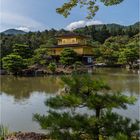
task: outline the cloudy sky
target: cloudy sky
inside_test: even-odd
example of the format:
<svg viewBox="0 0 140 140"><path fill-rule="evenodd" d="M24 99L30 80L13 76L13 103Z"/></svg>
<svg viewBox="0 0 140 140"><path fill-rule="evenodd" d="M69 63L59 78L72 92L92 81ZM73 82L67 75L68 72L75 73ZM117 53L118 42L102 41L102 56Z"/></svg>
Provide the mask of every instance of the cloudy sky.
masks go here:
<svg viewBox="0 0 140 140"><path fill-rule="evenodd" d="M124 0L124 2L119 5L110 7L106 7L101 4L100 5L100 9L96 15L92 20L87 20L85 19L86 13L86 9L77 7L72 10L71 14L68 18L64 18L64 17L56 13L55 9L63 4L66 0L0 0L0 32L10 28L20 29L25 31L29 31L29 30L33 31L49 29L53 28L58 29L64 28L69 30L74 29L78 27L82 27L86 25L98 24L107 23L116 23L124 25L129 25L134 23L138 21L139 19L139 0Z"/></svg>

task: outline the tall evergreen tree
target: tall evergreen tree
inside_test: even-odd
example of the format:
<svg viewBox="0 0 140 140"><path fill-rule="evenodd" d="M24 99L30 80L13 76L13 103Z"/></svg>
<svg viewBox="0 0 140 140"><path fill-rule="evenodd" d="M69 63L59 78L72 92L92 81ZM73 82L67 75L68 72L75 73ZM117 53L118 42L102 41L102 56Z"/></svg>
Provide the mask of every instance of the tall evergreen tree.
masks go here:
<svg viewBox="0 0 140 140"><path fill-rule="evenodd" d="M101 28L102 40L103 38L102 43L110 36L110 35L109 31L106 26L107 25L103 25L102 30Z"/></svg>
<svg viewBox="0 0 140 140"><path fill-rule="evenodd" d="M92 40L96 40L96 31L97 33L95 26L93 25L91 26L91 30L90 34L92 38Z"/></svg>
<svg viewBox="0 0 140 140"><path fill-rule="evenodd" d="M90 35L90 31L87 25L86 27L85 25L84 30L84 35Z"/></svg>
<svg viewBox="0 0 140 140"><path fill-rule="evenodd" d="M130 37L132 37L134 35L133 30L131 26L130 25L126 31L126 34Z"/></svg>
<svg viewBox="0 0 140 140"><path fill-rule="evenodd" d="M47 129L49 133L51 139L62 140L98 140L102 138L108 139L111 136L115 136L120 132L125 135L131 138L133 132L139 128L139 124L137 121L136 123L132 122L128 118L124 118L117 114L112 112L111 109L115 108L119 108L126 109L128 104L133 104L136 99L133 97L128 97L119 93L113 93L109 92L110 87L102 81L98 80L94 80L88 75L79 77L79 76L74 75L71 77L63 77L62 79L65 85L65 92L60 95L51 98L44 103L53 109L48 112L48 115L43 115L35 114L33 119L40 124L43 129ZM84 114L77 111L77 109L81 109L83 108L87 108L87 110ZM87 112L90 110L94 111L90 114ZM61 112L58 110L61 109Z"/></svg>
<svg viewBox="0 0 140 140"><path fill-rule="evenodd" d="M123 32L122 28L118 28L117 33L117 35L123 35Z"/></svg>

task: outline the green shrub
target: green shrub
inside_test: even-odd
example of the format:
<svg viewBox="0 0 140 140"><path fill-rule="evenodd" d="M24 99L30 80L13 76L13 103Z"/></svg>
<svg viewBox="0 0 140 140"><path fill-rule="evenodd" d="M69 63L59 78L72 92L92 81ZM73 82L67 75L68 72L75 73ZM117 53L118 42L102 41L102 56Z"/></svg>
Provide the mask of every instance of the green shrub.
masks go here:
<svg viewBox="0 0 140 140"><path fill-rule="evenodd" d="M26 68L26 63L24 59L20 56L15 54L11 54L9 55L5 56L7 57L2 58L3 68L9 72L13 73L14 74L19 72L23 69Z"/></svg>
<svg viewBox="0 0 140 140"><path fill-rule="evenodd" d="M50 70L54 73L56 71L56 67L57 67L55 63L53 62L49 64L48 69Z"/></svg>

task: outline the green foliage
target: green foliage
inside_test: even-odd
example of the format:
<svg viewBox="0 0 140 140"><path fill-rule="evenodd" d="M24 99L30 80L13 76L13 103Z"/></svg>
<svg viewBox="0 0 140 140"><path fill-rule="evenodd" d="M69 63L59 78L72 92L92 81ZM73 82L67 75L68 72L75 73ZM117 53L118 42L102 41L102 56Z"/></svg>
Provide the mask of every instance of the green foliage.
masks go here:
<svg viewBox="0 0 140 140"><path fill-rule="evenodd" d="M138 48L134 46L126 46L128 47L124 49L120 52L118 61L119 63L124 64L130 65L131 69L132 68L134 63L139 57L139 48Z"/></svg>
<svg viewBox="0 0 140 140"><path fill-rule="evenodd" d="M139 40L139 22L138 22L133 25L129 26L123 26L115 24L100 25L96 25L88 26L74 30L77 34L90 35L91 39L87 42L88 45L93 46L93 55L96 62L99 62L114 65L114 64L131 65L130 67L134 68L139 66L135 63L135 61L138 57L138 50L140 41ZM31 66L29 65L37 64L43 66L45 66L49 64L49 63L52 59L51 55L52 55L50 50L48 49L57 43L55 37L56 35L69 33L69 31L63 30L57 31L53 29L49 30L47 30L40 32L30 32L26 34L20 35L7 35L1 34L0 46L1 62L1 66L3 69L2 58L14 53L14 54L19 55L24 59L24 65ZM63 56L61 60L63 65L69 65L73 64L77 61L81 60L76 58L74 53L69 53L72 51L67 51ZM133 56L134 52L136 52L136 56Z"/></svg>
<svg viewBox="0 0 140 140"><path fill-rule="evenodd" d="M128 137L125 135L121 133L119 133L113 138L109 138L109 140L128 140Z"/></svg>
<svg viewBox="0 0 140 140"><path fill-rule="evenodd" d="M97 38L99 42L104 43L105 40L109 37L110 37L110 35L109 31L106 26L107 25L103 25L102 29L101 30L101 34L98 35L99 34L94 34L99 36L98 38L96 37Z"/></svg>
<svg viewBox="0 0 140 140"><path fill-rule="evenodd" d="M49 55L48 54L48 49L46 48L39 48L34 51L34 55L32 59L33 63L32 61L33 64L46 65L49 63L49 59L51 59Z"/></svg>
<svg viewBox="0 0 140 140"><path fill-rule="evenodd" d="M104 44L101 48L101 52L102 56L106 63L110 63L111 64L115 63L115 65L118 61L118 59L121 48L125 48L125 46L128 41L128 37L126 36L119 36L115 37L111 37L106 40Z"/></svg>
<svg viewBox="0 0 140 140"><path fill-rule="evenodd" d="M83 66L83 63L79 61L77 61L73 64L74 70L78 71L77 70L77 68L79 68Z"/></svg>
<svg viewBox="0 0 140 140"><path fill-rule="evenodd" d="M0 125L0 140L4 140L6 135L9 133L8 128L7 128L2 125Z"/></svg>
<svg viewBox="0 0 140 140"><path fill-rule="evenodd" d="M101 56L106 64L116 64L118 60L119 50L115 50L117 51L113 50L116 48L112 46L112 45L110 46L103 46L100 48L101 52Z"/></svg>
<svg viewBox="0 0 140 140"><path fill-rule="evenodd" d="M50 47L57 44L57 42L56 38L53 37L51 38L47 41L46 46Z"/></svg>
<svg viewBox="0 0 140 140"><path fill-rule="evenodd" d="M100 57L102 55L101 52L100 46L97 47L96 46L93 50L93 54L95 60L96 59Z"/></svg>
<svg viewBox="0 0 140 140"><path fill-rule="evenodd" d="M81 93L85 92L83 93L89 92L101 90L108 90L111 88L104 82L99 80L95 80L95 81L91 79L90 75L84 75L80 77L76 75L72 75L72 77L62 77L62 81L68 86L70 90L69 92L71 93L75 93L77 96L77 94L83 92Z"/></svg>
<svg viewBox="0 0 140 140"><path fill-rule="evenodd" d="M113 44L120 47L120 48L124 46L124 45L128 43L129 39L129 37L127 36L122 36L118 35L120 36L111 37L107 39L106 40L104 44L107 46L111 46L109 45Z"/></svg>
<svg viewBox="0 0 140 140"><path fill-rule="evenodd" d="M52 139L63 140L71 139L74 140L82 140L81 136L80 136L78 131L79 131L80 128L82 134L82 131L88 123L88 121L86 119L87 116L83 116L76 114L78 115L73 116L69 113L65 112L61 114L58 113L53 111L49 111L49 114L47 118L45 117L47 116L40 116L39 114L35 114L34 116L34 120L39 122L42 128L44 129L48 129L48 127L49 127L51 131L50 134ZM70 131L74 131L69 129L73 128L75 130L74 133L70 133ZM62 129L62 131L59 131L58 128L59 126L59 129ZM49 121L52 120L54 121Z"/></svg>
<svg viewBox="0 0 140 140"><path fill-rule="evenodd" d="M64 51L61 52L60 58L60 62L64 65L69 65L67 66L74 64L72 63L76 62L77 58L77 53L71 49L70 48L66 48L62 50Z"/></svg>
<svg viewBox="0 0 140 140"><path fill-rule="evenodd" d="M48 68L54 73L56 71L56 67L57 67L55 63L53 62L49 64Z"/></svg>
<svg viewBox="0 0 140 140"><path fill-rule="evenodd" d="M119 133L123 133L124 134L131 139L133 136L136 130L137 132L139 129L139 121L136 120L135 122L131 121L131 119L127 118L121 116L116 113L110 112L112 111L107 111L104 115L101 120L101 122L105 127L106 128L102 130L102 134L106 136L106 135L115 136Z"/></svg>
<svg viewBox="0 0 140 140"><path fill-rule="evenodd" d="M32 48L27 45L21 44L15 44L13 48L14 55L15 54L20 55L24 60L26 58L27 59L32 57L33 53L33 52Z"/></svg>
<svg viewBox="0 0 140 140"><path fill-rule="evenodd" d="M45 44L41 44L40 47L41 48L52 47L52 46L57 44L57 42L56 38L52 37L53 38L49 38Z"/></svg>
<svg viewBox="0 0 140 140"><path fill-rule="evenodd" d="M3 68L9 72L14 73L12 74L17 74L19 72L24 68L26 68L26 64L25 66L26 63L24 59L20 56L15 54L11 54L9 55L5 56L7 57L2 58L2 60Z"/></svg>
<svg viewBox="0 0 140 140"><path fill-rule="evenodd" d="M11 53L12 53L12 50L11 41L13 39L9 38L8 39L4 36L5 37L1 36L0 36L1 37L0 46L0 50L1 58L2 58Z"/></svg>
<svg viewBox="0 0 140 140"><path fill-rule="evenodd" d="M111 37L107 39L106 40L103 45L101 45L97 48L94 49L94 51L95 57L97 61L103 62L107 64L121 64L126 65L126 64L131 66L132 68L134 63L138 58L139 48L138 46L139 42L137 37L139 36L135 36L132 38L127 37L129 36L114 36L116 37Z"/></svg>
<svg viewBox="0 0 140 140"><path fill-rule="evenodd" d="M118 4L122 2L124 0L97 0L99 1L93 0L79 0L81 1L75 0L70 0L70 1L63 4L62 7L56 9L57 12L65 17L68 17L66 16L70 15L70 10L71 12L72 8L77 7L75 6L80 5L80 7L84 7L85 6L87 8L88 12L87 18L90 19L94 17L96 12L98 11L99 7L97 4L97 2L102 2L104 5L109 6Z"/></svg>
<svg viewBox="0 0 140 140"><path fill-rule="evenodd" d="M55 98L51 98L48 102L47 100L46 105L48 105L54 108L67 107L75 107L79 106L82 102L82 98L77 96L73 94L69 95L66 95L58 96Z"/></svg>
<svg viewBox="0 0 140 140"><path fill-rule="evenodd" d="M83 76L79 76L73 75L70 77L62 77L62 81L64 82L65 86L65 93L62 94L55 97L52 97L45 102L45 104L53 109L48 112L47 115L43 115L35 114L33 119L40 124L43 129L47 129L50 135L50 138L60 140L70 139L77 140L92 139L99 140L100 137L104 137L107 139L110 137L116 137L120 132L129 137L131 137L133 132L139 129L139 121L131 122L131 120L123 117L111 111L114 108L119 108L126 109L128 104L133 104L136 100L136 98L123 95L119 93L111 93L110 88L106 83L100 80L92 80L89 75ZM76 111L80 108L85 108L85 106L88 110L83 114ZM92 109L93 114L89 115L87 112ZM61 112L57 111L61 108Z"/></svg>

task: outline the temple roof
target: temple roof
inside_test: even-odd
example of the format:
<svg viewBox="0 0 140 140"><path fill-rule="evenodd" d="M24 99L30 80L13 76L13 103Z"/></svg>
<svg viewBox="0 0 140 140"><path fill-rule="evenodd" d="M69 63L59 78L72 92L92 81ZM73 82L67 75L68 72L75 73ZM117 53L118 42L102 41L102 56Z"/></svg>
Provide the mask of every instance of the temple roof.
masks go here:
<svg viewBox="0 0 140 140"><path fill-rule="evenodd" d="M64 34L56 35L56 38L64 38L75 37L86 38L90 38L90 36L78 34L73 32L69 32L71 33Z"/></svg>
<svg viewBox="0 0 140 140"><path fill-rule="evenodd" d="M61 48L74 47L88 47L86 46L91 47L93 46L89 45L84 44L86 45L80 44L67 44L63 45L56 45L49 47L46 48Z"/></svg>

